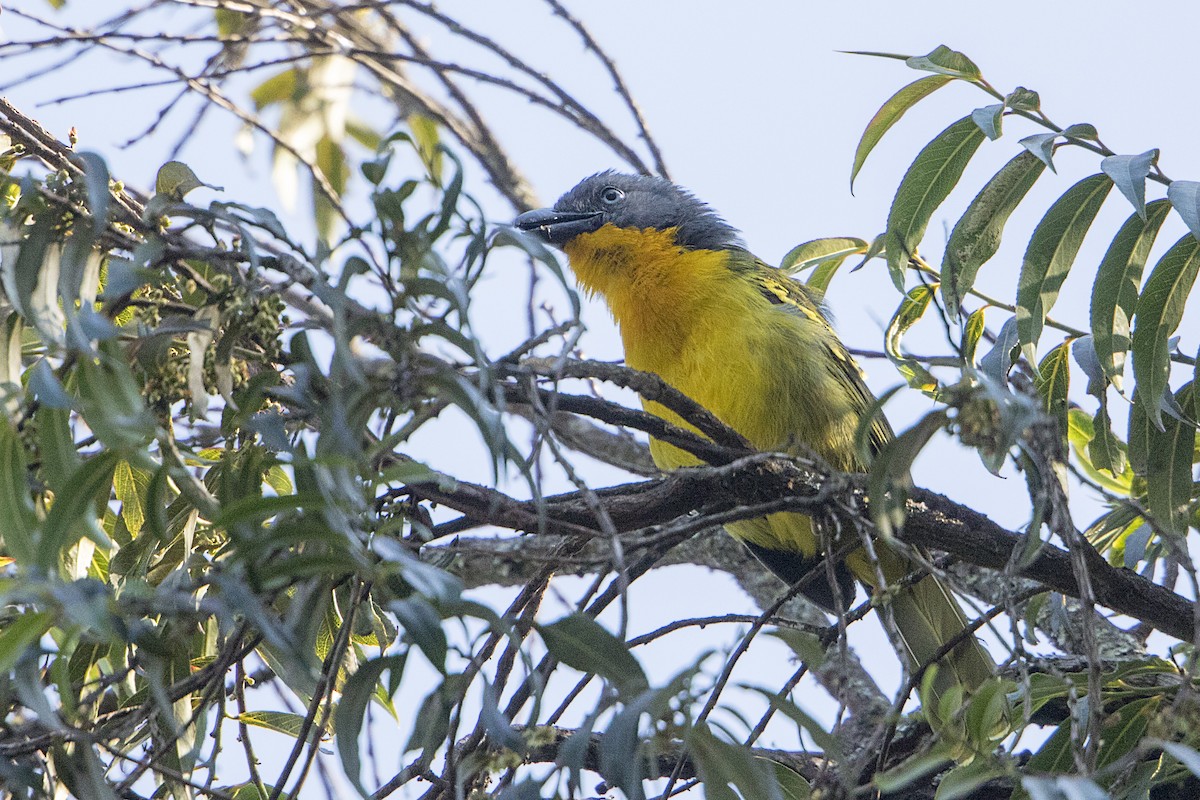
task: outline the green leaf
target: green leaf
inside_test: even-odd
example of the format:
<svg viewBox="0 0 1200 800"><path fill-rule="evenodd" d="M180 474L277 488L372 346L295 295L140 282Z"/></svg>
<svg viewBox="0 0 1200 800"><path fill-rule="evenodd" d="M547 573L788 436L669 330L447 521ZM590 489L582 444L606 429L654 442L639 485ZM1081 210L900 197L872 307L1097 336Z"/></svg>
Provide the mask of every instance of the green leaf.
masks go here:
<svg viewBox="0 0 1200 800"><path fill-rule="evenodd" d="M1053 172L1057 172L1052 160L1057 134L1051 133L1036 134L1022 138L1018 141L1023 147L1045 164Z"/></svg>
<svg viewBox="0 0 1200 800"><path fill-rule="evenodd" d="M885 795L892 794L941 769L954 761L953 756L936 747L932 752L910 758L884 772L876 773L871 782Z"/></svg>
<svg viewBox="0 0 1200 800"><path fill-rule="evenodd" d="M910 109L923 99L953 80L953 76L943 75L934 75L918 79L899 90L882 105L867 125L856 148L850 181L852 192L855 178L860 171L867 157L889 129Z"/></svg>
<svg viewBox="0 0 1200 800"><path fill-rule="evenodd" d="M1106 474L1097 470L1087 457L1098 436L1111 435L1096 431L1093 419L1083 409L1073 408L1068 413L1069 429L1068 438L1078 457L1079 466L1088 477L1104 488L1118 494L1127 495L1131 492L1133 473L1122 468L1121 473ZM1113 435L1119 449L1123 447Z"/></svg>
<svg viewBox="0 0 1200 800"><path fill-rule="evenodd" d="M951 49L944 45L940 45L924 56L917 56L906 58L906 64L910 68L938 73L965 80L974 81L981 79L982 75L977 65L963 53Z"/></svg>
<svg viewBox="0 0 1200 800"><path fill-rule="evenodd" d="M1162 526L1182 534L1186 532L1188 524L1187 507L1191 499L1192 487L1192 460L1196 431L1193 426L1171 415L1162 415L1157 426L1147 413L1143 403L1134 403L1129 420L1129 461L1136 473L1145 479L1146 506ZM1191 385L1180 391L1176 399L1185 407L1191 403Z"/></svg>
<svg viewBox="0 0 1200 800"><path fill-rule="evenodd" d="M361 762L358 741L367 705L375 695L376 688L384 671L391 671L391 685L396 685L404 669L406 659L404 655L379 656L362 664L345 682L341 691L341 697L334 714L334 727L337 732L336 743L345 773L359 791L366 796L366 792L361 783Z"/></svg>
<svg viewBox="0 0 1200 800"><path fill-rule="evenodd" d="M1178 214L1182 218L1194 237L1200 240L1200 182L1194 181L1174 181L1168 186L1167 197Z"/></svg>
<svg viewBox="0 0 1200 800"><path fill-rule="evenodd" d="M1196 777L1200 777L1200 752L1181 743L1155 739L1146 739L1144 744L1149 747L1159 747L1166 753L1177 760Z"/></svg>
<svg viewBox="0 0 1200 800"><path fill-rule="evenodd" d="M782 800L810 800L812 793L811 784L800 774L778 762L770 761L769 764L773 770L775 777L780 789Z"/></svg>
<svg viewBox="0 0 1200 800"><path fill-rule="evenodd" d="M1139 155L1115 155L1104 158L1101 163L1101 170L1109 176L1117 187L1134 207L1136 213L1144 220L1146 219L1145 182L1152 168L1158 161L1159 149L1153 149Z"/></svg>
<svg viewBox="0 0 1200 800"><path fill-rule="evenodd" d="M700 723L687 732L686 739L689 753L695 762L698 773L704 786L706 800L739 800L743 798L753 798L757 800L783 800L770 762L763 759L756 759L747 748L721 741L714 736L707 724Z"/></svg>
<svg viewBox="0 0 1200 800"><path fill-rule="evenodd" d="M436 669L444 674L448 647L446 636L441 624L441 617L429 602L421 595L414 595L404 599L391 601L388 605L388 609L395 614L399 623Z"/></svg>
<svg viewBox="0 0 1200 800"><path fill-rule="evenodd" d="M1123 706L1104 720L1102 741L1097 754L1096 767L1102 768L1135 751L1139 746L1151 721L1157 716L1163 697L1153 696L1131 701Z"/></svg>
<svg viewBox="0 0 1200 800"><path fill-rule="evenodd" d="M1122 386L1126 352L1130 346L1130 321L1134 315L1143 270L1154 241L1170 209L1169 201L1159 200L1147 205L1145 220L1135 214L1129 217L1114 238L1101 262L1092 291L1090 316L1094 347L1101 366L1110 380L1119 390Z"/></svg>
<svg viewBox="0 0 1200 800"><path fill-rule="evenodd" d="M26 455L18 432L13 428L11 420L7 418L0 423L0 530L5 548L19 563L30 564L34 563L36 527L33 502L29 490Z"/></svg>
<svg viewBox="0 0 1200 800"><path fill-rule="evenodd" d="M868 493L871 517L880 535L886 538L891 537L904 522L907 493L907 488L911 485L910 468L917 455L934 435L945 426L947 420L946 411L939 410L928 414L915 425L899 435L882 449L873 462L868 483Z"/></svg>
<svg viewBox="0 0 1200 800"><path fill-rule="evenodd" d="M942 290L947 309L957 309L962 299L973 286L980 266L993 257L999 248L1004 228L1012 212L1030 190L1045 168L1045 164L1030 152L1022 152L1010 161L993 176L973 200L955 226L945 249L942 265Z"/></svg>
<svg viewBox="0 0 1200 800"><path fill-rule="evenodd" d="M165 196L180 202L189 192L197 188L206 187L221 191L221 187L213 186L200 181L191 168L183 162L171 161L163 165L158 171L156 178L156 194Z"/></svg>
<svg viewBox="0 0 1200 800"><path fill-rule="evenodd" d="M1002 103L977 108L971 112L971 118L989 140L997 140L1002 134L1003 113L1006 106Z"/></svg>
<svg viewBox="0 0 1200 800"><path fill-rule="evenodd" d="M16 664L26 653L27 649L38 642L55 621L55 615L50 612L32 612L26 611L10 619L0 633L0 676L8 676Z"/></svg>
<svg viewBox="0 0 1200 800"><path fill-rule="evenodd" d="M293 100L300 88L299 71L293 68L279 73L266 79L251 91L251 98L255 105L256 110L261 111L267 106Z"/></svg>
<svg viewBox="0 0 1200 800"><path fill-rule="evenodd" d="M1170 372L1170 338L1181 322L1188 298L1200 268L1200 240L1185 234L1161 258L1146 281L1136 306L1134 331L1132 337L1133 370L1136 383L1136 398L1156 427L1162 428L1160 404L1169 382Z"/></svg>
<svg viewBox="0 0 1200 800"><path fill-rule="evenodd" d="M984 783L1006 774L1003 768L989 759L979 757L968 763L956 767L942 776L934 796L935 800L956 800L969 796Z"/></svg>
<svg viewBox="0 0 1200 800"><path fill-rule="evenodd" d="M908 292L890 322L885 335L885 348L887 355L911 386L927 393L937 391L937 379L920 363L902 354L900 347L902 337L925 313L933 298L935 288L922 283Z"/></svg>
<svg viewBox="0 0 1200 800"><path fill-rule="evenodd" d="M107 165L103 158L97 154L89 152L81 152L73 155L72 160L82 164L88 199L88 209L92 212L94 230L99 231L107 227L111 195L109 186L110 176ZM76 229L75 236L80 232Z"/></svg>
<svg viewBox="0 0 1200 800"><path fill-rule="evenodd" d="M1019 86L1006 96L1004 102L1006 106L1014 110L1020 111L1037 112L1040 108L1040 98L1037 92L1023 87Z"/></svg>
<svg viewBox="0 0 1200 800"><path fill-rule="evenodd" d="M82 463L67 481L63 492L57 496L42 526L42 535L38 543L36 563L43 569L49 571L55 567L61 552L75 543L84 533L103 539L103 534L98 524L97 500L107 501L112 484L115 467L119 457L116 451L104 450Z"/></svg>
<svg viewBox="0 0 1200 800"><path fill-rule="evenodd" d="M743 685L743 688L759 693L767 700L773 710L786 716L811 737L813 741L822 751L827 758L834 760L841 758L842 750L837 737L830 733L823 725L785 696L781 696L779 692L750 685Z"/></svg>
<svg viewBox="0 0 1200 800"><path fill-rule="evenodd" d="M974 367L976 363L975 356L978 344L986 328L985 317L986 306L974 311L968 318L963 330L963 338L961 347L963 363L968 366Z"/></svg>
<svg viewBox="0 0 1200 800"><path fill-rule="evenodd" d="M1088 230L1113 184L1107 176L1097 174L1079 181L1054 203L1036 227L1025 253L1018 285L1016 315L1019 342L1032 354L1040 337L1045 318L1057 300L1060 289Z"/></svg>
<svg viewBox="0 0 1200 800"><path fill-rule="evenodd" d="M851 255L865 253L869 246L867 242L861 239L852 237L831 237L808 241L796 246L785 255L780 264L779 269L789 275L794 275L804 270L833 262L840 264Z"/></svg>
<svg viewBox="0 0 1200 800"><path fill-rule="evenodd" d="M631 695L644 691L649 685L644 671L623 642L616 638L592 618L579 613L572 613L549 625L535 624L551 655L571 667L583 672L596 674L612 683L622 694Z"/></svg>
<svg viewBox="0 0 1200 800"><path fill-rule="evenodd" d="M1088 123L1075 123L1062 130L1062 135L1069 138L1096 142L1100 141L1097 129L1092 125Z"/></svg>
<svg viewBox="0 0 1200 800"><path fill-rule="evenodd" d="M1114 434L1106 403L1102 403L1093 420L1094 435L1087 448L1087 454L1092 466L1099 470L1106 470L1116 477L1124 474L1127 464L1125 444Z"/></svg>
<svg viewBox="0 0 1200 800"><path fill-rule="evenodd" d="M236 721L257 727L282 733L294 739L300 735L304 725L305 717L295 713L271 711L250 711L236 715Z"/></svg>
<svg viewBox="0 0 1200 800"><path fill-rule="evenodd" d="M1070 339L1050 350L1040 363L1035 381L1036 389L1043 402L1043 406L1048 414L1058 422L1060 434L1065 439L1068 429L1067 414L1069 406L1068 390L1069 386Z"/></svg>
<svg viewBox="0 0 1200 800"><path fill-rule="evenodd" d="M957 183L968 163L984 139L983 133L969 116L953 123L922 149L904 176L892 202L887 223L888 236L886 244L888 268L896 288L903 292L906 265L922 240L929 220Z"/></svg>

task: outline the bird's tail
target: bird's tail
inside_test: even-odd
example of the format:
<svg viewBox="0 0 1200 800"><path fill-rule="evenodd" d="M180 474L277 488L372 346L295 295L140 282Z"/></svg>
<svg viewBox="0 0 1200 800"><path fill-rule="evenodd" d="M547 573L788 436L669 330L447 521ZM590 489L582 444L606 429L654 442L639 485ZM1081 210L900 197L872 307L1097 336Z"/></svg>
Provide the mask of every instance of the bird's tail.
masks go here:
<svg viewBox="0 0 1200 800"><path fill-rule="evenodd" d="M955 685L970 693L995 673L995 662L973 634L964 632L969 623L948 587L934 575L928 575L917 582L894 593L889 604L894 621L907 655L910 670L915 671L937 658L951 641L961 640L937 661L937 670L933 684L934 694L939 696Z"/></svg>

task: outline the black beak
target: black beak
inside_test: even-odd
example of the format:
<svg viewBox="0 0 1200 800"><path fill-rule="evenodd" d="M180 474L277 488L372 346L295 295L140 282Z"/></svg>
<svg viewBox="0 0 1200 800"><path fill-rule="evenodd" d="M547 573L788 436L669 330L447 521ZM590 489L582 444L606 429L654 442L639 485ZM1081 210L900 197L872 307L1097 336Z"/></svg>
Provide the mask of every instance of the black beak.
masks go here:
<svg viewBox="0 0 1200 800"><path fill-rule="evenodd" d="M533 234L546 243L559 246L563 245L578 235L594 231L603 226L603 216L601 212L569 212L550 209L538 209L521 214L512 222L516 228Z"/></svg>

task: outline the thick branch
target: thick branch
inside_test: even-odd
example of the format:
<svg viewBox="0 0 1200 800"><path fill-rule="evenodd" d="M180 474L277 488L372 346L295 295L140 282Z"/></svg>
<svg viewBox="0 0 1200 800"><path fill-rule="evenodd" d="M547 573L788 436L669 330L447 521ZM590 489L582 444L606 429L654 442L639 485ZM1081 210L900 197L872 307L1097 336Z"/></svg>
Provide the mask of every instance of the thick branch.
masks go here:
<svg viewBox="0 0 1200 800"><path fill-rule="evenodd" d="M774 509L812 512L819 508L855 507L865 514L864 475L823 475L790 457L763 454L737 460L725 466L682 470L661 478L597 491L609 518L620 531L645 530L691 512L714 514L745 508L747 518L763 514L756 507L768 502L783 505ZM999 570L1006 568L1013 550L1024 546L1023 538L970 508L931 491L916 489L909 494L908 519L899 537L911 544L945 551L966 562ZM593 512L577 492L546 499L542 504L519 501L485 487L461 482L452 489L431 485L412 487L413 493L458 510L479 522L522 530L556 533L577 533L584 529L597 530ZM1090 549L1087 563L1098 602L1185 641L1192 641L1194 606L1189 600L1134 573L1112 567L1096 552ZM1071 569L1068 552L1046 543L1033 561L1018 574L1055 591L1077 598L1080 589Z"/></svg>

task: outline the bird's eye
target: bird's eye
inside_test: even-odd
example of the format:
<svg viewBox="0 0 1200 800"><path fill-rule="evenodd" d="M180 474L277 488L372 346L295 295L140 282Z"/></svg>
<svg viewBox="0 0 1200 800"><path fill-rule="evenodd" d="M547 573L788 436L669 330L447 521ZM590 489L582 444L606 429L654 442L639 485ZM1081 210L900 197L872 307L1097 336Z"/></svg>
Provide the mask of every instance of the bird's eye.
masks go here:
<svg viewBox="0 0 1200 800"><path fill-rule="evenodd" d="M604 203L611 205L619 202L625 197L625 193L621 189L614 187L606 187L601 194L601 198Z"/></svg>

